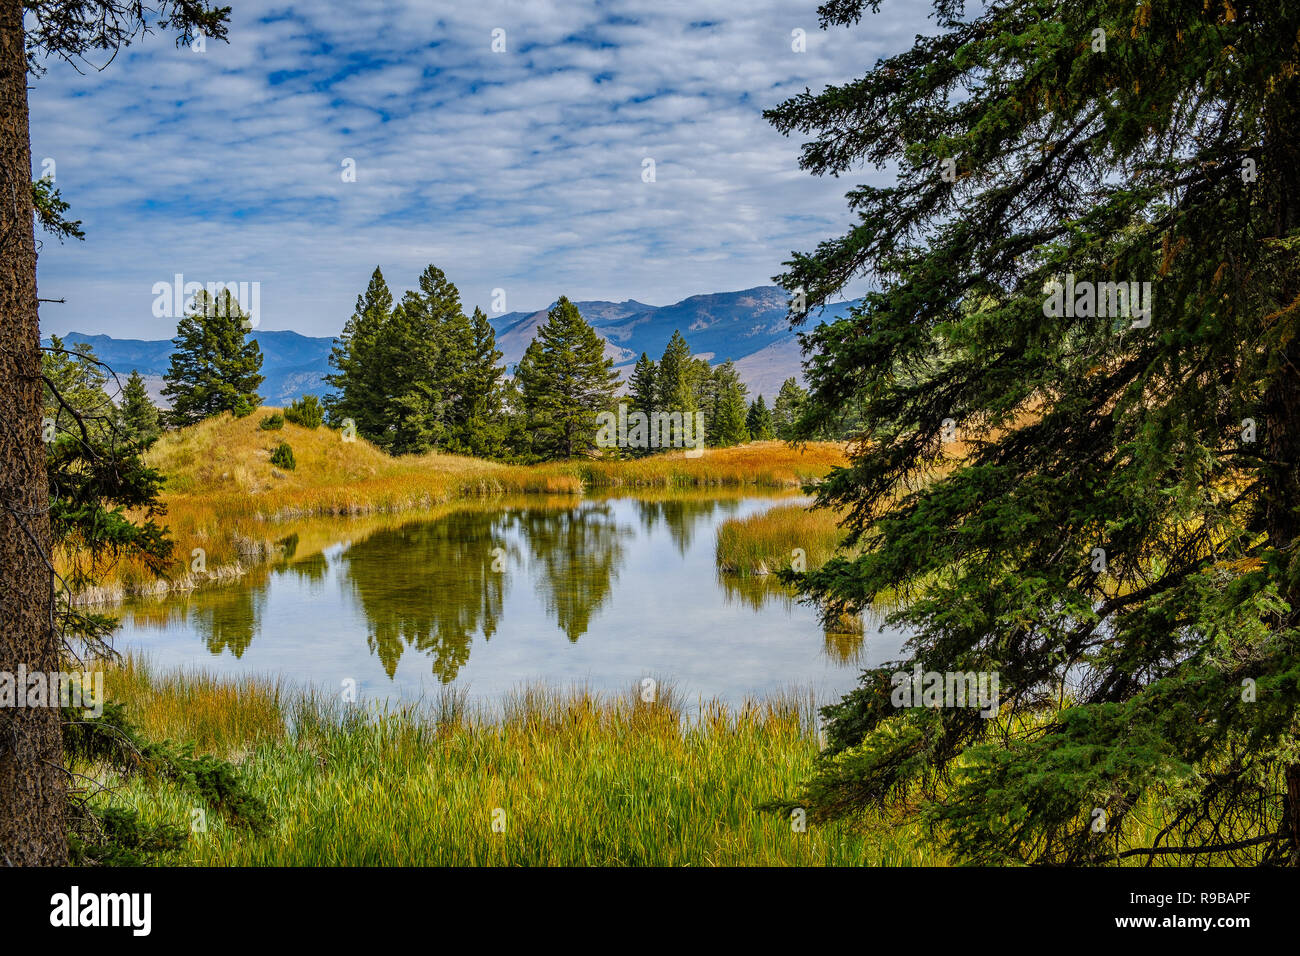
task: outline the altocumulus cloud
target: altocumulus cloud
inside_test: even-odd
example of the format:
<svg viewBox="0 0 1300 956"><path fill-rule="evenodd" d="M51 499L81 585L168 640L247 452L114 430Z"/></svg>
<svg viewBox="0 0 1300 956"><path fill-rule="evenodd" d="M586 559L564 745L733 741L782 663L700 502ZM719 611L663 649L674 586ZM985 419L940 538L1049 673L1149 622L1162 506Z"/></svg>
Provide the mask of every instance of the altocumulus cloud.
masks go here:
<svg viewBox="0 0 1300 956"><path fill-rule="evenodd" d="M628 298L663 304L697 293L765 284L791 249L805 249L846 226L845 181L814 179L797 168L798 145L767 126L760 112L797 91L847 81L924 30L928 3L900 0L856 30L819 31L814 2L755 0L749 3L649 2L299 3L234 0L229 44L211 42L199 53L155 34L127 49L103 72L53 63L31 92L34 174L53 159L58 185L87 230L86 243L44 242L39 277L43 296L67 297L68 305L43 307L42 329L152 338L172 336L175 321L152 316L152 285L182 272L188 280L261 282L263 326L325 336L337 332L374 265L381 264L395 289L410 284L426 263L438 263L459 286L468 306L489 307L493 288L505 288L509 310L538 309L564 293L576 299ZM791 49L794 29L806 31L806 53ZM505 53L492 52L494 30L504 30ZM643 183L644 159L654 159L655 182ZM346 159L355 161L355 183L341 176ZM880 173L865 169L857 180L878 181Z"/></svg>

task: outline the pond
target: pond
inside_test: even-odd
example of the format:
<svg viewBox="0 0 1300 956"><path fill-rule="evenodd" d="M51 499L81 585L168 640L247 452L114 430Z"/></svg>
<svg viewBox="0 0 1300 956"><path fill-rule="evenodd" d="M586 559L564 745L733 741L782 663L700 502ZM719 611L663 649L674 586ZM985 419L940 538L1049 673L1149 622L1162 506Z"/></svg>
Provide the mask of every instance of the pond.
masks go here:
<svg viewBox="0 0 1300 956"><path fill-rule="evenodd" d="M623 695L646 678L669 682L688 704L715 699L734 704L793 688L813 691L822 703L853 687L862 668L898 657L905 636L868 620L865 635L825 634L813 608L801 605L771 579L738 579L715 570L715 534L720 523L798 499L712 493L632 497L541 498L465 504L438 514L316 521L308 533L286 529L279 559L231 583L125 603L115 646L163 668L201 669L214 674L279 677L289 686L336 694L353 685L362 699L389 703L431 700L444 684L465 689L471 700L490 702L529 683Z"/></svg>

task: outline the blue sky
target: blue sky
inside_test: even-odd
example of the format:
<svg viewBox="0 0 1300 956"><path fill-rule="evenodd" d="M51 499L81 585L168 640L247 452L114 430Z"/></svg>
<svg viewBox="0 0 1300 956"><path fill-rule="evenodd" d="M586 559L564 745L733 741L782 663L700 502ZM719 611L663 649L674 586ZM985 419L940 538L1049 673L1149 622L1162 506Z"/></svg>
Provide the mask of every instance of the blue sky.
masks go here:
<svg viewBox="0 0 1300 956"><path fill-rule="evenodd" d="M667 304L693 294L766 285L792 249L807 249L849 224L843 195L854 182L880 182L885 174L868 169L841 180L815 178L797 168L798 139L784 139L761 118L762 110L801 90L850 80L927 29L928 2L896 0L855 29L819 30L815 2L768 0L723 4L693 2L421 2L284 3L233 0L229 44L208 41L200 53L155 33L124 51L102 72L54 63L30 90L33 174L53 168L57 185L86 230L86 242L46 240L39 261L39 294L68 301L41 307L44 333L76 331L155 339L172 336L176 320L153 315L155 282L187 281L260 282L261 327L330 336L340 329L375 264L395 290L409 287L427 263L436 263L458 285L467 307L491 308L493 289L505 289L506 311L541 309L559 295ZM806 32L806 52L792 50L795 29ZM505 53L492 51L495 30L504 30ZM344 160L355 161L355 182L344 182ZM654 160L654 183L642 181L647 159Z"/></svg>

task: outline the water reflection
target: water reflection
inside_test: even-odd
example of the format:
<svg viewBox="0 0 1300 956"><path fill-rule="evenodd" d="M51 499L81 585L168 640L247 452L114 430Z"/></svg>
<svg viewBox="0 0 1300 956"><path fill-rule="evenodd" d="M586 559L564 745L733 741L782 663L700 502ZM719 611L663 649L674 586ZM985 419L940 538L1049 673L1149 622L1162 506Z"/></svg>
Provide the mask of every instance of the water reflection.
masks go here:
<svg viewBox="0 0 1300 956"><path fill-rule="evenodd" d="M772 579L717 575L714 559L715 528L728 516L765 510L777 500L685 494L640 498L524 499L466 504L428 514L301 522L277 542L279 559L231 583L128 604L122 635L129 649L142 648L161 664L211 664L228 671L253 670L331 684L352 676L383 696L390 688L406 698L428 692L428 684L470 680L478 691L507 689L515 680L564 679L625 687L629 679L657 672L697 681L699 691L747 693L772 681L843 679L849 685L864 644L861 630L825 633L812 609L799 606L789 591Z"/></svg>
<svg viewBox="0 0 1300 956"><path fill-rule="evenodd" d="M643 528L647 531L653 530L660 522L666 526L680 554L685 555L693 542L696 529L705 521L717 515L730 515L740 507L740 500L687 497L683 496L663 499L636 499L635 506Z"/></svg>
<svg viewBox="0 0 1300 956"><path fill-rule="evenodd" d="M346 549L341 556L341 567L351 594L363 612L368 625L367 645L382 663L385 673L391 678L406 647L412 647L431 658L432 673L445 683L453 681L468 658L473 639L480 635L488 641L496 632L508 575L493 568L494 548L503 547L502 516L472 510L457 512L432 522L416 522L391 530L381 530Z"/></svg>
<svg viewBox="0 0 1300 956"><path fill-rule="evenodd" d="M885 624L885 608L872 606L860 615L845 615L830 621L820 620L823 631L824 645L823 650L828 658L845 665L860 663L865 646L867 630L880 630ZM796 592L779 581L775 575L741 575L719 572L717 578L727 602L743 605L757 611L767 608L779 608L789 612L798 602Z"/></svg>
<svg viewBox="0 0 1300 956"><path fill-rule="evenodd" d="M609 503L592 503L565 510L528 509L515 515L516 525L532 559L541 573L534 573L536 585L547 609L570 642L575 642L589 630L592 617L607 601L625 553L624 543L635 536L632 527L619 526Z"/></svg>

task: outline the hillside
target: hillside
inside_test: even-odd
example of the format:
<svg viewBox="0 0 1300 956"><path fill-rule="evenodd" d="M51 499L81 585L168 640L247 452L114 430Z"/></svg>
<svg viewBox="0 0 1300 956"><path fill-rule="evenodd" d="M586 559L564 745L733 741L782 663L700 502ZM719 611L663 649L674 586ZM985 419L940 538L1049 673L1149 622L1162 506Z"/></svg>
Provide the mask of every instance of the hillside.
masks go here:
<svg viewBox="0 0 1300 956"><path fill-rule="evenodd" d="M606 342L606 354L625 377L643 350L657 360L675 329L682 332L697 355L717 364L733 358L751 394L772 396L789 376L802 379L798 341L786 320L786 296L780 289L772 286L693 296L668 306L657 307L632 300L622 302L582 301L575 304ZM262 397L270 405L282 406L307 393L323 394L327 389L322 379L330 370L328 360L333 338L310 337L291 331L258 330L252 333L264 355ZM159 401L172 347L170 340L140 340L71 333L64 337L66 344L89 343L100 359L125 377L133 370L141 373L154 400ZM536 311L507 313L491 318L508 371L519 360L550 307ZM819 319L826 322L846 312L849 302L828 307Z"/></svg>

